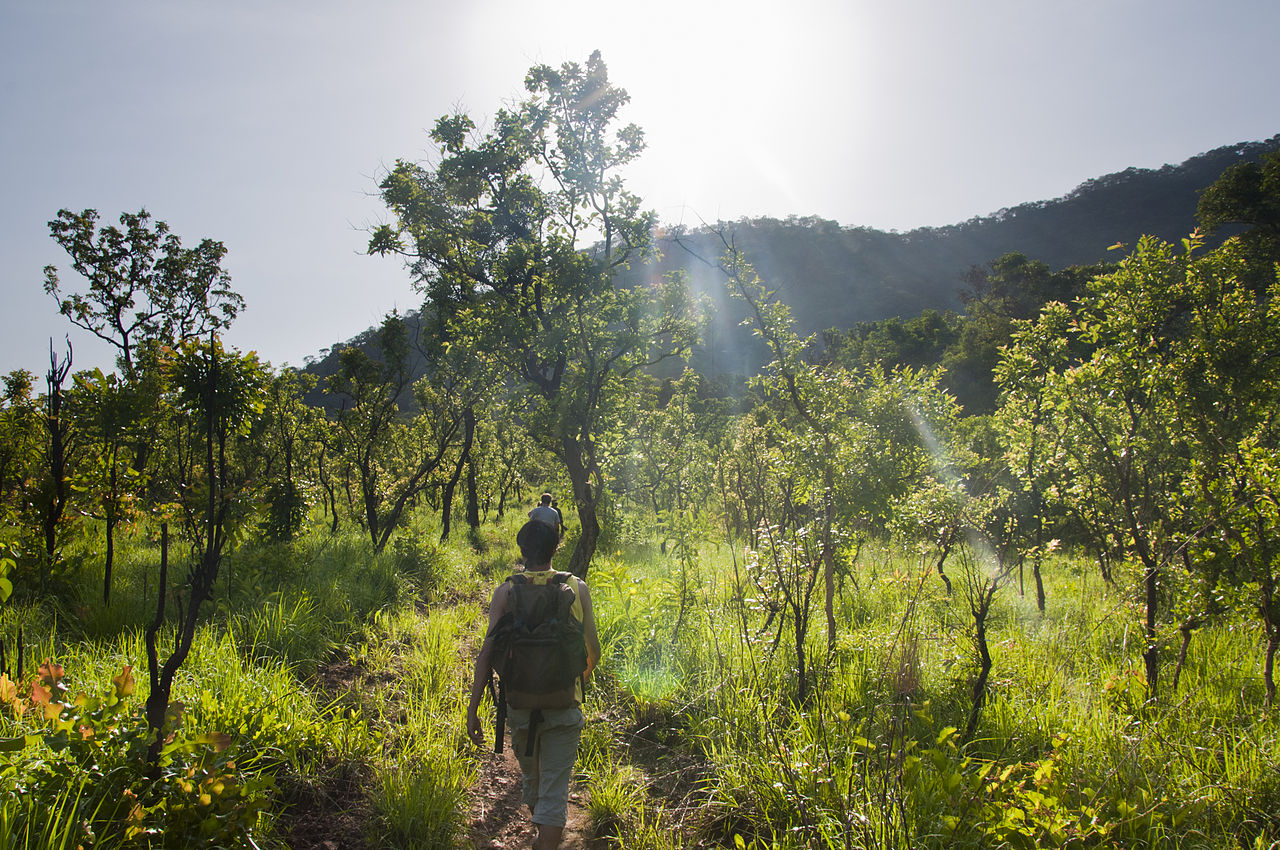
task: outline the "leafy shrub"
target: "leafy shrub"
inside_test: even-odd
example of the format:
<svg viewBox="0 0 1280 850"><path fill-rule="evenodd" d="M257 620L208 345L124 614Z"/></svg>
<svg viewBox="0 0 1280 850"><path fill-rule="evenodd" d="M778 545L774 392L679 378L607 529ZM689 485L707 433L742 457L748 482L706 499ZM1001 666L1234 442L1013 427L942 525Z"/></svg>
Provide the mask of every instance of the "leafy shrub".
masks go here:
<svg viewBox="0 0 1280 850"><path fill-rule="evenodd" d="M391 545L392 553L397 571L410 579L421 593L426 594L436 590L442 579L444 571L444 556L438 544L424 534L416 533L404 535L394 538Z"/></svg>
<svg viewBox="0 0 1280 850"><path fill-rule="evenodd" d="M256 828L271 786L270 779L246 774L237 765L238 750L231 738L221 733L192 734L183 728L184 705L174 702L168 708L164 738L156 764L148 762L148 751L153 740L142 705L129 710L128 701L136 687L131 668L126 666L103 694L70 696L61 665L47 661L40 665L40 676L24 689L0 674L0 703L14 731L30 730L0 742L0 748L18 754L25 763L0 777L0 788L28 800L29 806L5 809L6 830L16 836L57 833L58 841L86 845L107 840L121 846L217 847L244 844Z"/></svg>

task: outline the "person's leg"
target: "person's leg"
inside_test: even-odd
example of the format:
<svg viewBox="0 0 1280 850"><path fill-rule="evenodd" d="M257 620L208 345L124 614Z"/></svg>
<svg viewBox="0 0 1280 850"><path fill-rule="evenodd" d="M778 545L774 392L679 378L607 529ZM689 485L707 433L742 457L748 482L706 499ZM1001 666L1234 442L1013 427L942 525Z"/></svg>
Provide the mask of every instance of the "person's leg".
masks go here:
<svg viewBox="0 0 1280 850"><path fill-rule="evenodd" d="M532 818L539 830L539 840L534 846L538 850L558 847L567 817L567 801L577 749L582 729L582 714L577 708L556 711L554 715L548 712L538 733L537 749L537 801Z"/></svg>
<svg viewBox="0 0 1280 850"><path fill-rule="evenodd" d="M536 824L538 834L532 846L532 850L558 850L563 837L564 827L541 824Z"/></svg>
<svg viewBox="0 0 1280 850"><path fill-rule="evenodd" d="M540 763L539 752L541 744L541 735L535 736L535 747L531 756L525 756L529 730L527 726L512 729L511 744L521 770L522 790L522 802L529 808L531 816L537 808L540 784Z"/></svg>
<svg viewBox="0 0 1280 850"><path fill-rule="evenodd" d="M522 790L522 802L529 808L531 816L537 805L540 780L538 750L540 736L535 736L535 748L531 756L526 756L530 719L530 711L521 709L508 709L508 723L511 734L511 749L515 754L521 770Z"/></svg>

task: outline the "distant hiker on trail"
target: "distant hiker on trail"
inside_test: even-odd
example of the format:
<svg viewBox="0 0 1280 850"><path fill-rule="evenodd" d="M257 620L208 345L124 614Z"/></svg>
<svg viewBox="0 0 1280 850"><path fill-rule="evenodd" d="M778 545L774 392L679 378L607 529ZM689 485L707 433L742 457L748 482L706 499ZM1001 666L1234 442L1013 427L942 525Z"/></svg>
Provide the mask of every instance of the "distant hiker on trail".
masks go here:
<svg viewBox="0 0 1280 850"><path fill-rule="evenodd" d="M558 508L554 506L554 500L551 493L542 493L539 504L529 511L528 516L531 520L539 521L549 525L556 529L558 534L562 536L563 530L563 522L561 514Z"/></svg>
<svg viewBox="0 0 1280 850"><path fill-rule="evenodd" d="M553 498L550 504L551 508L556 511L558 518L558 522L557 529L559 536L563 539L565 532L565 526L563 516L563 512L559 509L557 501Z"/></svg>
<svg viewBox="0 0 1280 850"><path fill-rule="evenodd" d="M514 574L496 588L489 609L488 631L477 658L467 712L467 734L477 746L485 742L477 710L494 671L499 674L495 752L502 752L502 720L504 716L523 776L523 799L538 830L533 850L555 850L560 844L566 823L569 785L583 724L581 705L584 684L602 654L587 584L569 573L549 569L560 538L554 526L532 519L519 530L516 540L525 561L525 570Z"/></svg>

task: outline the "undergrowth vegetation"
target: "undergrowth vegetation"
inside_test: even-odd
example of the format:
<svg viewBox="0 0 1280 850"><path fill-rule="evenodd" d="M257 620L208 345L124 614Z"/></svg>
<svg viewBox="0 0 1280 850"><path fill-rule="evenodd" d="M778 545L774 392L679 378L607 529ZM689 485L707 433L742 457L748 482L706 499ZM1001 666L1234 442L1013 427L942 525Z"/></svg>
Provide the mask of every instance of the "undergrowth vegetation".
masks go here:
<svg viewBox="0 0 1280 850"><path fill-rule="evenodd" d="M1176 691L1160 702L1148 700L1141 669L1141 602L1064 555L1047 562L1043 576L1055 603L1042 615L1013 579L996 594L987 623L993 671L974 733L965 735L976 669L972 620L960 593L949 595L927 562L890 547L865 550L839 595L837 645L828 649L820 634L806 637L811 685L798 696L792 615L770 603L747 574L751 553L726 544L664 554L637 536L606 546L589 576L605 659L586 696L589 719L577 764L590 828L600 839L625 848L1158 847L1274 847L1280 838L1280 731L1262 702L1253 622L1242 618L1205 629L1190 646ZM467 543L440 545L429 528L410 532L376 556L363 540L315 532L292 544L242 549L174 689L180 715L157 773L146 770L142 635L124 604L109 609L72 597L60 605L17 602L0 609L0 640L11 649L23 631L25 672L0 684L0 734L5 752L0 781L0 847L296 846L307 823L325 823L335 799L362 824L370 847L461 847L481 754L465 741L463 706L484 617L480 602L513 560L509 528L493 526ZM149 550L139 547L136 573L124 570L121 587L143 583Z"/></svg>
<svg viewBox="0 0 1280 850"><path fill-rule="evenodd" d="M948 596L929 566L889 551L867 554L857 590L848 587L840 613L840 640L833 652L809 639L817 686L799 703L786 615L772 616L731 580L733 552L709 546L700 558L696 600L681 600L674 561L639 552L617 553L596 568L592 582L608 659L592 703L600 730L590 735L592 817L624 847L654 846L650 832L658 821L685 846L731 846L759 848L1137 846L1162 847L1272 847L1280 838L1276 791L1280 765L1280 732L1271 713L1257 711L1261 693L1256 648L1237 633L1257 628L1247 622L1224 623L1192 644L1177 693L1162 703L1148 702L1141 676L1140 604L1063 557L1045 570L1056 606L1041 616L1014 584L998 593L988 635L993 649L993 679L974 735L961 734L970 709L975 647L962 598ZM626 775L617 766L629 758L634 765Z"/></svg>
<svg viewBox="0 0 1280 850"><path fill-rule="evenodd" d="M0 678L0 847L263 846L285 843L297 808L329 796L328 785L371 777L371 831L399 846L449 846L461 827L471 762L459 759L457 685L464 665L460 635L472 627L477 609L459 606L428 615L435 591L447 583L458 598L475 593L470 564L423 533L402 537L394 549L375 556L359 538L315 534L292 543L242 547L219 585L216 609L196 634L195 645L174 686L173 725L157 770L147 768L146 675L142 630L147 572L156 569L155 553L142 548L119 576L121 590L111 607L70 594L37 602L17 600L0 609L0 636L13 675Z"/></svg>

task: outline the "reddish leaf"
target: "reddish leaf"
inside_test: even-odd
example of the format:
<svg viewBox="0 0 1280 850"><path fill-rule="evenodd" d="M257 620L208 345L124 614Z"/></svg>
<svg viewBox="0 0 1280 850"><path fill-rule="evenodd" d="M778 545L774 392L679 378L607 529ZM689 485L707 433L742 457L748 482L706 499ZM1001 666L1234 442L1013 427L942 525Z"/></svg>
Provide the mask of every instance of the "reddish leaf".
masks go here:
<svg viewBox="0 0 1280 850"><path fill-rule="evenodd" d="M112 681L115 687L116 697L121 698L133 694L136 689L136 680L132 673L132 665L125 665L122 672L119 676L113 677Z"/></svg>
<svg viewBox="0 0 1280 850"><path fill-rule="evenodd" d="M65 673L63 666L54 662L50 659L46 659L39 667L39 671L42 681L51 687L55 686L64 677Z"/></svg>

